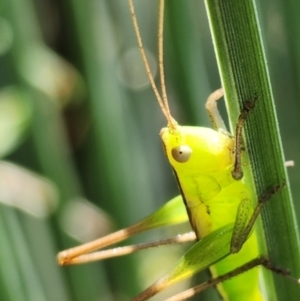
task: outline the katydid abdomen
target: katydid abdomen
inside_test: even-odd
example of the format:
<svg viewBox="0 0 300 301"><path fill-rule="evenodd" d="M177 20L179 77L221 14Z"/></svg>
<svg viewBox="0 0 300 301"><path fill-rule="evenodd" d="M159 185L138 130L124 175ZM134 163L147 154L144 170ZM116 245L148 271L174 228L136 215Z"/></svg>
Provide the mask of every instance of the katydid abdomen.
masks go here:
<svg viewBox="0 0 300 301"><path fill-rule="evenodd" d="M178 127L174 132L166 128L162 130L161 135L167 156L174 170L186 207L191 225L199 240L222 226L235 223L238 207L243 199L253 200L254 197L243 179L235 180L231 174L234 164L234 138L222 132L207 128L197 127ZM259 290L259 270L256 268L218 285L218 290L224 300L233 301L259 301L264 300ZM245 263L259 256L256 233L252 231L251 235L238 253L230 255L210 268L212 275L216 276L224 274Z"/></svg>

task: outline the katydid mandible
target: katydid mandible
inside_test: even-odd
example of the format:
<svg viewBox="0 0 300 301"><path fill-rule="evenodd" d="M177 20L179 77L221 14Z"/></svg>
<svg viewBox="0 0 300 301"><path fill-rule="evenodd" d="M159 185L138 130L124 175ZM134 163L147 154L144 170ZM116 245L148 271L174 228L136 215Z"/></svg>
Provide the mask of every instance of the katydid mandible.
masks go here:
<svg viewBox="0 0 300 301"><path fill-rule="evenodd" d="M161 94L157 88L146 57L139 30L132 0L128 0L131 14L139 46L149 79L159 104L168 122L167 127L162 129L160 133L166 155L173 169L180 190L181 196L174 198L152 215L131 226L94 241L59 253L58 260L60 265L66 265L82 263L130 253L136 250L147 248L157 245L156 243L125 247L108 250L92 252L123 240L140 232L159 227L183 222L189 220L194 232L172 239L159 242L160 245L193 240L197 238L198 242L190 249L172 270L132 300L147 300L174 283L191 276L198 271L209 268L214 279L187 293L170 298L170 300L183 300L208 287L215 285L224 300L263 301L263 296L259 288L259 271L255 266L262 265L273 271L274 267L264 258L259 256L257 237L253 227L256 219L263 205L282 186L275 186L257 201L259 205L255 205L255 196L245 183L242 168L242 129L247 116L253 109L258 96L254 94L243 109L238 120L234 138L226 129L224 123L218 112L216 103L223 95L223 90L219 89L209 96L206 106L213 128L179 126L170 113L165 85L163 62L163 27L164 1L160 0L159 19L159 64L161 87ZM278 273L288 274L285 270L274 270Z"/></svg>

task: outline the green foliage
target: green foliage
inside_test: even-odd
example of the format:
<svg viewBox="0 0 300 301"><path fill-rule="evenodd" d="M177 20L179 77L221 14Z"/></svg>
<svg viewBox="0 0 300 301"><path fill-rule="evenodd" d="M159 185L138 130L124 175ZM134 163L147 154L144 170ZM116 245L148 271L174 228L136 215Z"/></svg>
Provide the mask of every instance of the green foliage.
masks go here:
<svg viewBox="0 0 300 301"><path fill-rule="evenodd" d="M0 98L1 158L15 164L0 164L0 230L1 234L0 263L0 299L8 301L127 300L156 279L185 252L175 247L146 251L138 255L75 267L58 267L55 258L57 252L103 235L116 229L127 226L149 214L178 193L171 171L165 159L158 135L165 122L147 82L137 49L127 2L123 0L100 0L96 1L68 0L57 1L1 0L0 5ZM174 116L180 123L209 126L204 107L206 96L221 86L204 4L200 1L166 1L165 63L167 87ZM300 197L299 172L300 153L299 118L299 61L298 48L300 36L297 32L298 17L292 1L257 1L260 22L278 116L285 158L296 162L295 167L288 169L292 191L295 201ZM144 42L156 66L157 32L157 5L154 1L140 0L135 3ZM276 231L282 226L289 239L296 229L286 229L277 215L267 213L264 217L269 225L274 222ZM273 244L269 244L274 250L272 258L277 259L276 250L293 248L289 242ZM172 234L164 232L140 239L144 241ZM290 261L284 258L279 262L285 264L299 277L295 266L289 266ZM4 115L3 108L9 96L11 104ZM272 144L264 132L260 133L265 136L263 145ZM265 152L255 147L251 156ZM299 202L295 203L295 213L300 212ZM260 182L259 190L264 191L264 182ZM20 165L35 173L20 170ZM274 159L262 157L256 162ZM279 238L278 232L268 235ZM10 127L3 123L11 120ZM273 184L273 179L269 179L268 185ZM278 205L278 211L286 212Z"/></svg>

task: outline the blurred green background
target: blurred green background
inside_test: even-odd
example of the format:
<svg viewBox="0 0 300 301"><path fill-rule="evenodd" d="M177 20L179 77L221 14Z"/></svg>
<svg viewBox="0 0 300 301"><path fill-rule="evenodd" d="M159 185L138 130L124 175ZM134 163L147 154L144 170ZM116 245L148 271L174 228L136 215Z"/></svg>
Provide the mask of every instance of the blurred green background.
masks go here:
<svg viewBox="0 0 300 301"><path fill-rule="evenodd" d="M0 301L127 300L158 278L185 251L179 247L167 247L145 251L128 257L79 266L57 267L55 255L59 251L98 237L130 224L149 214L178 192L171 170L164 157L158 133L166 123L149 86L136 44L126 0L0 0L0 156L0 248ZM167 87L173 115L182 124L210 126L203 106L207 96L221 85L219 78L203 1L195 0L166 1L165 63ZM295 161L296 165L289 172L296 210L299 217L300 131L300 27L298 14L300 4L291 0L256 1L264 41L286 158ZM143 39L155 72L157 41L157 1L140 0L135 3ZM157 231L152 234L142 235L132 242L149 240L173 234L166 231ZM218 300L215 291L207 292L209 300Z"/></svg>

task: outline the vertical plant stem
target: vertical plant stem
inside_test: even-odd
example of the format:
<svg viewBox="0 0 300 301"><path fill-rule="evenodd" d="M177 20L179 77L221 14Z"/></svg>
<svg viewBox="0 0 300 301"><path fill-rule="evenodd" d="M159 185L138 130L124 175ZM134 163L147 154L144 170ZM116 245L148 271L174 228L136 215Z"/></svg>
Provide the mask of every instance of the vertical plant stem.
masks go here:
<svg viewBox="0 0 300 301"><path fill-rule="evenodd" d="M263 195L271 186L286 183L286 187L281 192L276 194L263 210L262 216L268 256L274 264L283 267L289 268L295 277L299 276L300 265L299 260L299 238L288 180L284 164L284 157L279 134L279 130L263 48L259 28L254 1L236 0L223 1L219 0L206 0L206 4L223 87L224 87L231 124L235 125L239 113L245 102L253 100L256 94L258 98L256 107L247 120L245 127L244 143L251 163L251 167L258 196ZM299 300L300 287L277 275L274 280L278 300Z"/></svg>

